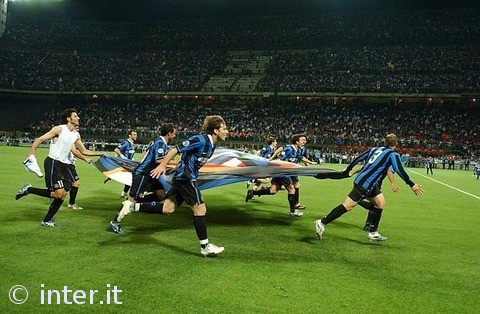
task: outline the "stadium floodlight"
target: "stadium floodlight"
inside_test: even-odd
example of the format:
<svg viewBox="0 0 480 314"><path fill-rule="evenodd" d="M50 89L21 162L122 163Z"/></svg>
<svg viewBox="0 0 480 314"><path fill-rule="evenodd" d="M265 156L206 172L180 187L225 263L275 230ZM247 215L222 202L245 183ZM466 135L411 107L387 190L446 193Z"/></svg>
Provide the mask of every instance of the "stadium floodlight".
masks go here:
<svg viewBox="0 0 480 314"><path fill-rule="evenodd" d="M46 2L61 2L64 0L9 0L9 2L33 2L37 3L41 2L45 3Z"/></svg>

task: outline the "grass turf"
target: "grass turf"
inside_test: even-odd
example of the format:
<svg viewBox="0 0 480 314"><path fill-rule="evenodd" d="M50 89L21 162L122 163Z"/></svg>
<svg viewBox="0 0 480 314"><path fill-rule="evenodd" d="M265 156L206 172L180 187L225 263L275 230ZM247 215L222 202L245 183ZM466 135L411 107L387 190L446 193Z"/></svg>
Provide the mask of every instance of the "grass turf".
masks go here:
<svg viewBox="0 0 480 314"><path fill-rule="evenodd" d="M77 161L77 169L82 182L76 202L86 210L74 211L66 208L67 201L54 219L62 226L58 228L39 227L50 201L33 195L14 201L14 195L26 181L43 188L45 182L24 170L21 161L26 158L28 148L0 147L0 186L2 190L0 216L0 276L0 309L1 313L84 312L143 312L166 313L214 312L303 313L335 312L424 313L474 313L480 308L479 238L480 200L423 177L425 169L407 169L414 180L426 189L424 197L418 197L397 177L401 190L396 195L390 191L388 181L384 186L387 204L379 231L390 239L382 243L370 242L362 229L367 212L360 207L327 226L323 241L317 241L313 221L327 213L342 201L351 189L352 180L318 180L302 177L301 202L308 206L302 218L289 218L285 191L274 196L263 196L245 204L245 183L203 191L208 210L207 219L209 238L213 243L227 247L226 251L218 258L203 258L200 254L189 207L180 207L172 217L134 213L122 222L126 235L120 236L107 231L107 225L119 208L122 185L115 182L103 183L103 177L93 166ZM433 178L479 197L480 182L474 179L470 171L435 170ZM9 301L9 289L18 283L29 290L28 301L17 306ZM86 304L64 304L73 301L73 291L63 296L64 285L71 290L83 290L87 292ZM41 304L42 291L46 304L49 289L61 291L60 302L54 297L51 305ZM121 290L115 305L112 291L107 305L107 290L112 290L115 285ZM48 150L39 148L37 156L41 164ZM89 290L99 290L90 305ZM344 166L327 164L322 167L339 169Z"/></svg>

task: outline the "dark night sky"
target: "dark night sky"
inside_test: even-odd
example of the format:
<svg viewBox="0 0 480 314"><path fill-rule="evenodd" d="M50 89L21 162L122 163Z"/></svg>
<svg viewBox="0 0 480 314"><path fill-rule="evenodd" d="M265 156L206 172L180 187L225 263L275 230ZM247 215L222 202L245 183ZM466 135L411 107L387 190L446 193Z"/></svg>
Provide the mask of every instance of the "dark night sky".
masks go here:
<svg viewBox="0 0 480 314"><path fill-rule="evenodd" d="M20 14L38 14L50 16L60 16L66 18L95 20L100 21L156 21L174 18L209 17L223 17L243 15L251 16L258 15L276 15L337 12L367 10L413 10L433 8L441 8L446 10L459 7L480 7L480 1L454 0L362 0L58 0L46 4L44 1L40 3L27 3L13 2L9 3L9 12Z"/></svg>

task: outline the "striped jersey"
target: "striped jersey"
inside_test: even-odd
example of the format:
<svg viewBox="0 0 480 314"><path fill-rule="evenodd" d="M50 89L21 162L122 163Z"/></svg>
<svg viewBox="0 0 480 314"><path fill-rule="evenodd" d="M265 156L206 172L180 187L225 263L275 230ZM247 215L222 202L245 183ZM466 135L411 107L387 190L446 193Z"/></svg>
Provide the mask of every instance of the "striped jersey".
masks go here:
<svg viewBox="0 0 480 314"><path fill-rule="evenodd" d="M286 145L283 150L279 155L279 157L281 160L291 162L297 164L302 159L299 159L299 154L297 149L292 145Z"/></svg>
<svg viewBox="0 0 480 314"><path fill-rule="evenodd" d="M212 136L210 135L195 135L176 146L177 150L182 154L181 159L174 175L174 180L181 181L197 181L199 169L202 167L213 154L215 147Z"/></svg>
<svg viewBox="0 0 480 314"><path fill-rule="evenodd" d="M349 164L346 170L349 173L355 165L364 160L365 164L354 180L354 184L362 187L369 191L376 186L380 186L382 180L384 179L389 168L399 175L399 177L411 187L416 184L411 180L401 164L399 155L390 147L383 146L381 147L375 147L362 153Z"/></svg>
<svg viewBox="0 0 480 314"><path fill-rule="evenodd" d="M269 158L273 155L274 151L274 150L271 145L266 145L268 146L263 147L260 152L260 156L264 158Z"/></svg>
<svg viewBox="0 0 480 314"><path fill-rule="evenodd" d="M158 165L157 161L164 158L167 152L168 148L167 142L165 140L161 135L152 145L147 148L147 151L141 162L134 171L134 175L142 174L145 175L149 175L150 171L154 169Z"/></svg>
<svg viewBox="0 0 480 314"><path fill-rule="evenodd" d="M299 148L297 152L298 158L298 162L302 161L303 157L307 158L308 160L307 150L305 146L303 146Z"/></svg>
<svg viewBox="0 0 480 314"><path fill-rule="evenodd" d="M120 151L122 155L124 155L127 159L132 160L134 159L135 150L135 146L133 142L128 139L125 139L122 143L117 146L117 147Z"/></svg>

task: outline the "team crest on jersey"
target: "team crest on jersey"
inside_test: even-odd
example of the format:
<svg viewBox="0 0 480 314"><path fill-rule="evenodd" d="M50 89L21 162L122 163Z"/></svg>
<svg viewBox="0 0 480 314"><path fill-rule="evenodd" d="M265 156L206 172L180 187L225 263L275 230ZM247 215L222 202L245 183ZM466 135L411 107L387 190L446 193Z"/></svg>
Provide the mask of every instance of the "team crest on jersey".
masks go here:
<svg viewBox="0 0 480 314"><path fill-rule="evenodd" d="M203 164L207 162L208 160L208 158L206 157L200 157L199 156L198 161Z"/></svg>
<svg viewBox="0 0 480 314"><path fill-rule="evenodd" d="M187 141L183 141L182 144L184 147L188 146L190 143L188 140Z"/></svg>
<svg viewBox="0 0 480 314"><path fill-rule="evenodd" d="M163 148L159 148L157 151L158 154L160 155L164 154L164 149Z"/></svg>

